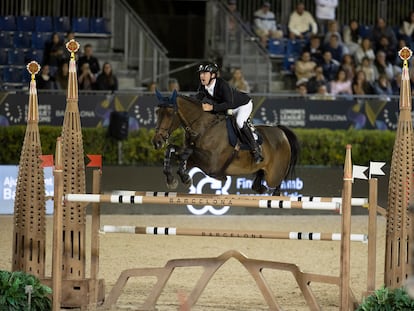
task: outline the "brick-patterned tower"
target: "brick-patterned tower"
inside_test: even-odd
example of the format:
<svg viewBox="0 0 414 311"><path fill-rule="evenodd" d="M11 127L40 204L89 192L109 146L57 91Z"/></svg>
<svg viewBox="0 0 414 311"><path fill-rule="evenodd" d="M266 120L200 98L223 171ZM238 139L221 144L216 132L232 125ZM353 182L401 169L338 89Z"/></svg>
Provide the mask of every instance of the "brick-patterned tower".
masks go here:
<svg viewBox="0 0 414 311"><path fill-rule="evenodd" d="M67 102L62 131L62 138L64 182L64 194L69 193L86 193L85 178L85 165L83 143L79 110L78 105L78 84L76 68L75 54L79 48L79 44L74 40L70 40L66 45L67 49L71 52L71 57L69 65L69 77L67 95ZM75 204L68 202L63 209L63 268L62 275L63 279L85 279L85 245L86 223L86 212L84 207L80 204Z"/></svg>
<svg viewBox="0 0 414 311"><path fill-rule="evenodd" d="M399 55L403 61L401 88L400 91L400 112L392 158L388 194L388 210L386 240L385 269L384 277L386 286L392 288L397 288L403 286L406 279L411 273L411 239L414 238L411 234L411 228L408 209L413 202L414 190L413 176L414 168L413 164L414 148L414 141L412 119L411 113L412 105L411 89L408 66L408 60L412 55L411 49L404 48L400 50Z"/></svg>
<svg viewBox="0 0 414 311"><path fill-rule="evenodd" d="M31 76L27 122L27 126L19 163L19 168L14 207L13 255L12 262L12 271L24 271L39 277L44 277L45 271L45 246L46 234L45 215L46 209L44 175L40 157L42 153L38 124L39 120L38 109L38 100L36 86L35 75L40 71L40 66L35 62L31 62L26 66Z"/></svg>

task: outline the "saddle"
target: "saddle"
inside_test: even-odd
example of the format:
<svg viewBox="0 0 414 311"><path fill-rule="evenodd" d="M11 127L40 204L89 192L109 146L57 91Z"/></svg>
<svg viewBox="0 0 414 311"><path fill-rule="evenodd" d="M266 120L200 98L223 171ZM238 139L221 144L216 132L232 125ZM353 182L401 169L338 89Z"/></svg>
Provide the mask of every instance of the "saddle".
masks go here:
<svg viewBox="0 0 414 311"><path fill-rule="evenodd" d="M238 143L241 150L250 150L250 148L248 144L244 142L239 128L237 125L235 118L231 115L227 115L225 118L226 125L227 129L228 137L229 144L233 147L235 147ZM258 131L256 131L257 137L258 135L257 142L260 146L264 140Z"/></svg>

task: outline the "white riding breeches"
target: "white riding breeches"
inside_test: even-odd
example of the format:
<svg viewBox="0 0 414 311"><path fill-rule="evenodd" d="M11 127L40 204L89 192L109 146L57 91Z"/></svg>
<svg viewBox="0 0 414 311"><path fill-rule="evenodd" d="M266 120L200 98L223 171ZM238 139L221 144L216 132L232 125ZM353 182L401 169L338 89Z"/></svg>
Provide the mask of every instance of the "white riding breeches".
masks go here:
<svg viewBox="0 0 414 311"><path fill-rule="evenodd" d="M249 118L253 108L253 104L251 99L247 104L240 106L232 110L234 116L235 116L238 127L241 128L243 127L245 121Z"/></svg>

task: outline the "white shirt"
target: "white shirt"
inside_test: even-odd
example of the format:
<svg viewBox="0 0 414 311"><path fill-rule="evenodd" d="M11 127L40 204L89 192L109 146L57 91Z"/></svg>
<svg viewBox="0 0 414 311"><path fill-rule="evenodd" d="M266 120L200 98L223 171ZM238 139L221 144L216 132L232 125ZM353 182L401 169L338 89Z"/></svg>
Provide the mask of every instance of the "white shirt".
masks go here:
<svg viewBox="0 0 414 311"><path fill-rule="evenodd" d="M298 14L296 10L290 15L288 26L289 30L290 31L296 35L299 35L308 31L312 28L311 31L313 34L317 34L318 28L318 27L313 17L308 11L304 11L301 16Z"/></svg>
<svg viewBox="0 0 414 311"><path fill-rule="evenodd" d="M210 85L205 86L205 88L212 97L214 93L215 83L216 85L216 79L213 79Z"/></svg>
<svg viewBox="0 0 414 311"><path fill-rule="evenodd" d="M254 19L255 27L259 29L262 29L267 31L272 30L277 30L276 25L275 16L273 12L270 11L264 12L261 8L254 13Z"/></svg>
<svg viewBox="0 0 414 311"><path fill-rule="evenodd" d="M338 0L316 0L316 18L326 20L335 20L335 11L338 4Z"/></svg>

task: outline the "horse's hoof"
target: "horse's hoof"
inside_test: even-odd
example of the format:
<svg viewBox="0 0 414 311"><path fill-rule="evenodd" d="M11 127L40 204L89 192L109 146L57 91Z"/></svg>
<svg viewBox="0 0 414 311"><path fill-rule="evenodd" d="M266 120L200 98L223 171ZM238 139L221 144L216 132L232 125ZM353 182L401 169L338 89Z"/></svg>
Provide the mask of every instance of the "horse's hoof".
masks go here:
<svg viewBox="0 0 414 311"><path fill-rule="evenodd" d="M174 178L170 183L167 183L167 187L169 190L173 190L177 188L178 186L178 180Z"/></svg>
<svg viewBox="0 0 414 311"><path fill-rule="evenodd" d="M252 189L259 194L263 194L267 192L268 190L266 186L262 185L258 186L260 187L256 187Z"/></svg>

